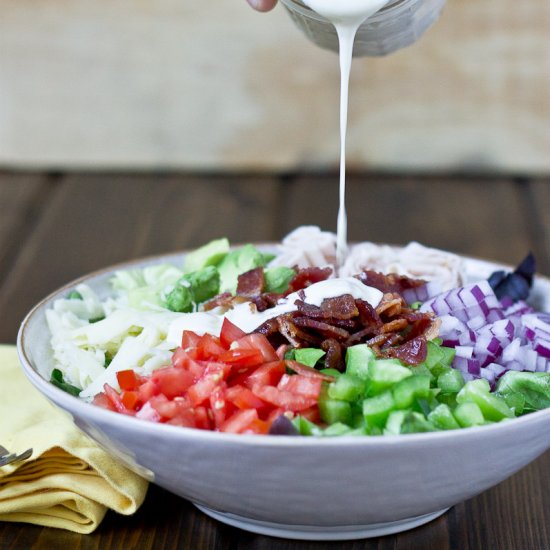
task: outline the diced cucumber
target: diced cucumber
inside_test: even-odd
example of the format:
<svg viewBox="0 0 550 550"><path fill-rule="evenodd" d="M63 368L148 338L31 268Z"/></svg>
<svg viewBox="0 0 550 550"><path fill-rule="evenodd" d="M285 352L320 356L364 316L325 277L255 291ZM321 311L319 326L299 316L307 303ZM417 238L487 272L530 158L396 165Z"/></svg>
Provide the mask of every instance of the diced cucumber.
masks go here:
<svg viewBox="0 0 550 550"><path fill-rule="evenodd" d="M445 404L439 404L435 409L430 412L428 416L428 420L437 428L442 430L453 429L459 429L460 426L453 415L450 408Z"/></svg>
<svg viewBox="0 0 550 550"><path fill-rule="evenodd" d="M352 421L352 409L350 403L346 401L327 398L321 398L319 401L319 410L321 419L329 425L340 422L349 425Z"/></svg>
<svg viewBox="0 0 550 550"><path fill-rule="evenodd" d="M476 403L470 402L466 402L458 405L453 412L453 415L460 426L464 428L482 425L486 423L482 412L480 408Z"/></svg>
<svg viewBox="0 0 550 550"><path fill-rule="evenodd" d="M534 411L550 407L550 372L528 372L508 371L500 379L497 385L497 393L504 395L514 392L521 393L525 400L525 410Z"/></svg>
<svg viewBox="0 0 550 550"><path fill-rule="evenodd" d="M457 369L449 368L437 377L437 385L441 390L442 392L449 393L457 393L461 390L465 383L462 373Z"/></svg>
<svg viewBox="0 0 550 550"><path fill-rule="evenodd" d="M368 371L369 382L368 391L368 395L377 395L405 378L412 377L412 373L410 369L402 365L398 359L378 359L370 363Z"/></svg>
<svg viewBox="0 0 550 550"><path fill-rule="evenodd" d="M375 355L372 349L365 344L348 347L346 354L346 373L362 379L367 379L369 375L368 371L370 363L375 360Z"/></svg>
<svg viewBox="0 0 550 550"><path fill-rule="evenodd" d="M456 398L456 394L454 393L439 393L437 396L437 400L439 403L446 404L453 411L457 404Z"/></svg>
<svg viewBox="0 0 550 550"><path fill-rule="evenodd" d="M395 402L395 406L400 409L405 409L411 407L415 398L420 398L427 399L430 394L430 377L426 375L417 375L408 377L398 382L392 389L393 398Z"/></svg>
<svg viewBox="0 0 550 550"><path fill-rule="evenodd" d="M422 363L416 366L415 366L410 369L413 375L426 375L430 377L431 381L434 377L432 373L428 367L424 364Z"/></svg>
<svg viewBox="0 0 550 550"><path fill-rule="evenodd" d="M399 410L397 411L392 411L387 419L385 427L383 431L384 435L399 435L401 432L401 428L403 423L406 416L410 411Z"/></svg>
<svg viewBox="0 0 550 550"><path fill-rule="evenodd" d="M328 398L342 400L351 402L356 400L363 394L365 387L365 382L362 380L350 374L342 374L333 382L328 385Z"/></svg>
<svg viewBox="0 0 550 550"><path fill-rule="evenodd" d="M326 354L323 350L316 348L300 348L295 349L294 358L298 362L306 365L312 367L314 367L321 357L322 357Z"/></svg>
<svg viewBox="0 0 550 550"><path fill-rule="evenodd" d="M369 426L377 426L381 428L384 426L387 419L390 414L395 408L395 404L391 391L386 391L378 395L365 399L362 406L363 416Z"/></svg>
<svg viewBox="0 0 550 550"><path fill-rule="evenodd" d="M300 435L309 436L319 435L322 433L322 429L320 428L314 423L301 416L296 416L291 422L295 427L298 431Z"/></svg>
<svg viewBox="0 0 550 550"><path fill-rule="evenodd" d="M442 356L440 360L440 363L446 366L451 366L456 355L456 350L453 348L448 347L440 346L440 350L442 354Z"/></svg>
<svg viewBox="0 0 550 550"><path fill-rule="evenodd" d="M405 417L401 427L401 434L413 433L430 432L436 430L435 426L420 413L412 411L408 413Z"/></svg>
<svg viewBox="0 0 550 550"><path fill-rule="evenodd" d="M524 412L526 403L525 397L522 393L516 392L511 392L503 394L498 394L504 399L506 403L514 412L516 416L520 415Z"/></svg>
<svg viewBox="0 0 550 550"><path fill-rule="evenodd" d="M432 372L436 376L440 373L436 372L443 367L448 367L451 365L456 353L455 349L453 348L442 347L432 340L427 343L427 356L424 363Z"/></svg>
<svg viewBox="0 0 550 550"><path fill-rule="evenodd" d="M484 378L467 382L457 395L457 403L462 404L468 402L472 402L477 404L486 420L495 421L499 421L505 418L514 418L514 413L502 398L490 393L490 387L488 383Z"/></svg>
<svg viewBox="0 0 550 550"><path fill-rule="evenodd" d="M322 432L324 436L335 436L346 435L353 431L349 426L345 424L340 422L336 422L328 427Z"/></svg>

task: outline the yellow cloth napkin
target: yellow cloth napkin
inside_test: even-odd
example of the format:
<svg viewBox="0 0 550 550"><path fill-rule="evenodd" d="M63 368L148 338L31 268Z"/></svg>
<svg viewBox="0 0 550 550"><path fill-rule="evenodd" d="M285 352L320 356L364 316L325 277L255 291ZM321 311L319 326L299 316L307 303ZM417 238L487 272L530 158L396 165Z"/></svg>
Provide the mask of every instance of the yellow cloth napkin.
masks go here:
<svg viewBox="0 0 550 550"><path fill-rule="evenodd" d="M81 533L89 533L95 530L109 509L127 515L134 513L144 500L148 484L145 480L118 463L75 426L68 415L54 406L30 384L21 369L15 348L11 346L0 345L0 444L11 452L21 453L29 448L33 448L33 455L23 462L0 467L0 521L26 522L46 526L62 528Z"/></svg>

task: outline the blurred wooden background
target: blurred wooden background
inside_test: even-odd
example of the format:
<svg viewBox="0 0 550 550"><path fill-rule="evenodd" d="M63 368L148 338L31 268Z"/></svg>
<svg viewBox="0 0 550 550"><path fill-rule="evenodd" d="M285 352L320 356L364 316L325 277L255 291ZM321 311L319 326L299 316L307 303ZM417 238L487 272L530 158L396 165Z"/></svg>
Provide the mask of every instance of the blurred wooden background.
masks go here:
<svg viewBox="0 0 550 550"><path fill-rule="evenodd" d="M266 16L252 11L243 0L0 0L0 167L113 169L278 170L322 169L336 166L338 154L338 71L336 55L313 47L294 27L282 6ZM349 162L357 170L467 172L543 175L550 174L550 3L546 0L449 0L440 20L416 45L386 58L358 60L353 66L349 140Z"/></svg>

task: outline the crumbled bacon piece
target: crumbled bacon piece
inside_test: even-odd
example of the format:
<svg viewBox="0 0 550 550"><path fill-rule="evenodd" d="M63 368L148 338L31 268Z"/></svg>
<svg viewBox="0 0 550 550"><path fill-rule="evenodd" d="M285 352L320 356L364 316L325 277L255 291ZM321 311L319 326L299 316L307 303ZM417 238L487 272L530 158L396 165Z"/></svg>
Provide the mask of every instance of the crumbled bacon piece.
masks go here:
<svg viewBox="0 0 550 550"><path fill-rule="evenodd" d="M325 317L329 317L337 319L348 320L358 316L359 312L353 296L349 294L346 294L338 297L328 298L323 301L320 308Z"/></svg>
<svg viewBox="0 0 550 550"><path fill-rule="evenodd" d="M296 322L295 316L292 313L279 316L277 319L279 326L280 333L287 339L289 343L295 347L304 347L310 345L315 345L319 339L314 335L310 334L300 328Z"/></svg>
<svg viewBox="0 0 550 550"><path fill-rule="evenodd" d="M320 321L306 317L296 317L294 320L295 325L316 330L328 338L334 338L338 340L346 340L349 336L349 332L344 329L334 326L326 322Z"/></svg>
<svg viewBox="0 0 550 550"><path fill-rule="evenodd" d="M426 359L427 353L427 343L425 337L419 336L399 346L386 348L383 352L384 356L397 358L406 363L412 365L418 365Z"/></svg>
<svg viewBox="0 0 550 550"><path fill-rule="evenodd" d="M275 317L268 320L258 327L255 332L262 334L266 336L270 336L274 334L278 334L279 330L279 325L278 318Z"/></svg>
<svg viewBox="0 0 550 550"><path fill-rule="evenodd" d="M418 279L413 279L405 276L401 276L393 273L385 274L370 270L365 270L357 276L364 284L378 289L384 293L395 293L402 294L403 291L410 288L416 288L425 284L426 281Z"/></svg>
<svg viewBox="0 0 550 550"><path fill-rule="evenodd" d="M235 297L229 292L219 294L204 304L203 309L207 311L220 307L228 308L233 305Z"/></svg>
<svg viewBox="0 0 550 550"><path fill-rule="evenodd" d="M326 316L322 309L320 307L307 303L302 300L296 300L295 304L298 310L301 314L305 315L310 318L325 318Z"/></svg>
<svg viewBox="0 0 550 550"><path fill-rule="evenodd" d="M376 308L377 315L385 314L387 316L393 317L400 314L401 310L407 306L404 300L399 294L393 293L384 294L380 303Z"/></svg>
<svg viewBox="0 0 550 550"><path fill-rule="evenodd" d="M257 296L251 298L251 300L256 306L258 311L262 312L269 308L274 307L278 302L284 295L275 293L262 293L261 295Z"/></svg>
<svg viewBox="0 0 550 550"><path fill-rule="evenodd" d="M325 364L340 369L344 369L345 348L360 343L365 343L372 347L378 357L396 357L411 365L417 364L425 358L427 334L432 338L437 333L431 314L410 310L399 294L392 292L384 295L378 307L374 308L369 304L361 300L355 300L349 295L324 300L320 307L308 304L301 300L297 301L298 312L278 316L276 330L274 323L265 323L257 331L267 335L275 345L285 342L295 347L319 346L326 351Z"/></svg>
<svg viewBox="0 0 550 550"><path fill-rule="evenodd" d="M408 320L401 318L395 319L389 322L384 324L380 329L382 333L398 332L404 330L408 325Z"/></svg>
<svg viewBox="0 0 550 550"><path fill-rule="evenodd" d="M328 267L324 268L314 267L310 267L306 268L298 269L296 276L291 281L289 285L289 292L294 292L306 288L312 284L328 279L332 273L332 268Z"/></svg>
<svg viewBox="0 0 550 550"><path fill-rule="evenodd" d="M248 271L238 276L236 294L242 296L251 298L260 295L264 289L264 271L262 267L258 267Z"/></svg>
<svg viewBox="0 0 550 550"><path fill-rule="evenodd" d="M343 358L342 349L342 345L334 339L325 339L321 344L321 349L326 352L325 359L325 368L333 368L340 371L344 371L345 365Z"/></svg>

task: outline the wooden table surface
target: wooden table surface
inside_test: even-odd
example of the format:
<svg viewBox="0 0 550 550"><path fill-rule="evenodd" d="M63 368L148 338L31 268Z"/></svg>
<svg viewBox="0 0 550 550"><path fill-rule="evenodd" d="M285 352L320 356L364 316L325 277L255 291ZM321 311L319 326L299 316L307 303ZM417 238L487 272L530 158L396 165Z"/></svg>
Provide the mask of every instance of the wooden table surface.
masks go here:
<svg viewBox="0 0 550 550"><path fill-rule="evenodd" d="M94 269L136 257L194 247L216 237L227 236L233 242L277 240L299 224L316 224L330 230L335 227L337 204L336 174L232 175L40 174L0 173L0 342L14 343L19 322L33 304L56 287ZM388 537L343 543L321 543L290 541L252 534L220 524L200 513L188 502L152 485L143 506L132 518L110 513L93 535L82 535L24 524L0 523L0 549L56 548L73 549L179 548L202 549L276 550L341 548L346 549L550 549L550 452L498 486L456 506L437 520L411 531ZM530 249L537 255L540 273L550 274L550 181L480 177L411 177L355 173L350 178L348 193L349 237L353 240L369 240L402 244L413 240L467 254L516 264Z"/></svg>

